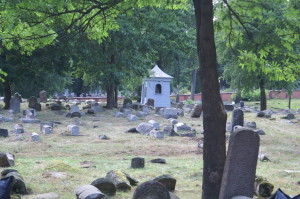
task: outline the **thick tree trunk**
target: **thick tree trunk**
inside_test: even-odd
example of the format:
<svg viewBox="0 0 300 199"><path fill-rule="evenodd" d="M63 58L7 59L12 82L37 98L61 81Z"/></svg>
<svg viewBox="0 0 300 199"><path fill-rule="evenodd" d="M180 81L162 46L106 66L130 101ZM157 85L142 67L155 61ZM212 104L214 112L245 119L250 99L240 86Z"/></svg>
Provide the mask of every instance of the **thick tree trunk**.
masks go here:
<svg viewBox="0 0 300 199"><path fill-rule="evenodd" d="M115 98L114 92L115 90L115 85L111 83L112 84L110 84L106 86L107 98L107 103L106 108L109 109L113 109L115 101L114 97Z"/></svg>
<svg viewBox="0 0 300 199"><path fill-rule="evenodd" d="M216 52L214 39L213 18L213 7L212 0L193 0L195 9L197 36L197 42L199 61L200 59L202 94L203 116L204 139L203 156L204 165L203 170L202 199L218 199L220 190L226 155L226 144L225 140L226 122L227 117L220 94L218 79L216 59Z"/></svg>
<svg viewBox="0 0 300 199"><path fill-rule="evenodd" d="M6 78L5 81L3 84L4 101L4 109L9 109L10 107L11 93L11 89L9 81Z"/></svg>
<svg viewBox="0 0 300 199"><path fill-rule="evenodd" d="M117 85L115 85L114 94L114 108L117 108L118 106L118 89Z"/></svg>
<svg viewBox="0 0 300 199"><path fill-rule="evenodd" d="M263 78L261 78L259 83L260 89L260 110L262 111L267 109L267 103L266 99L265 86Z"/></svg>
<svg viewBox="0 0 300 199"><path fill-rule="evenodd" d="M198 69L194 69L192 72L192 78L191 93L191 100L195 101L194 100L195 90L196 84L197 70Z"/></svg>

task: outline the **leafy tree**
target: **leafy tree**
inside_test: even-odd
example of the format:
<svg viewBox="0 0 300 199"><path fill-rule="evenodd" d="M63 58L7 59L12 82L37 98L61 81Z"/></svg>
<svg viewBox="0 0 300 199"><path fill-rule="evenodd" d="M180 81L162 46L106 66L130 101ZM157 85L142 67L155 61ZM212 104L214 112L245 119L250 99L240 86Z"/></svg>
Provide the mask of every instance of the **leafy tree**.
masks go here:
<svg viewBox="0 0 300 199"><path fill-rule="evenodd" d="M266 80L277 81L295 81L299 76L299 49L297 45L299 41L299 33L300 27L297 21L297 15L299 15L299 10L295 1L278 1L280 0L264 1L259 0L251 1L232 1L228 2L225 0L219 4L217 11L217 17L216 26L220 31L219 35L223 35L223 40L226 40L226 45L232 48L232 52L236 57L235 65L245 69L251 72L252 78L257 78L257 84L260 88L261 92L261 110L266 110L266 105L265 86ZM246 86L251 81L246 81L242 85ZM239 74L245 77L245 72Z"/></svg>

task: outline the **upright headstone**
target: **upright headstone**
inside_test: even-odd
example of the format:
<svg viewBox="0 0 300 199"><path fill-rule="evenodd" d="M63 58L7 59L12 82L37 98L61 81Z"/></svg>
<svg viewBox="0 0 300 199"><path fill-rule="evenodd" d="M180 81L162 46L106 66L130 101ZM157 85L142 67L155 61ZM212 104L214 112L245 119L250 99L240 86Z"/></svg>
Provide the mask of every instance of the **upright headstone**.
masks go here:
<svg viewBox="0 0 300 199"><path fill-rule="evenodd" d="M234 130L234 127L238 125L241 126L245 125L244 124L244 114L242 110L240 109L235 109L232 114L232 127L231 132L235 131Z"/></svg>
<svg viewBox="0 0 300 199"><path fill-rule="evenodd" d="M13 98L11 98L10 103L10 110L14 113L20 113L20 104L22 100L20 95L17 93L16 92Z"/></svg>
<svg viewBox="0 0 300 199"><path fill-rule="evenodd" d="M191 114L191 118L199 118L201 116L202 112L202 105L201 104L197 104L193 109Z"/></svg>
<svg viewBox="0 0 300 199"><path fill-rule="evenodd" d="M145 164L145 159L141 157L134 157L136 158L132 158L131 161L131 168L144 168Z"/></svg>
<svg viewBox="0 0 300 199"><path fill-rule="evenodd" d="M67 127L69 131L71 134L72 135L79 135L80 134L80 130L78 126L74 125L68 125L68 127Z"/></svg>
<svg viewBox="0 0 300 199"><path fill-rule="evenodd" d="M31 141L34 142L38 142L39 140L39 134L35 133L32 133L31 136Z"/></svg>
<svg viewBox="0 0 300 199"><path fill-rule="evenodd" d="M40 102L47 102L47 92L43 90L42 91L41 90L39 94L40 100Z"/></svg>
<svg viewBox="0 0 300 199"><path fill-rule="evenodd" d="M227 156L223 174L219 199L230 199L235 196L240 196L238 195L246 196L252 198L254 194L254 186L256 169L259 147L260 140L259 135L252 130L245 128L239 128L231 134L229 144Z"/></svg>
<svg viewBox="0 0 300 199"><path fill-rule="evenodd" d="M25 109L27 110L23 110L23 116L27 117L28 118L34 118L36 116L36 112L35 109Z"/></svg>
<svg viewBox="0 0 300 199"><path fill-rule="evenodd" d="M8 137L8 131L9 130L5 129L0 128L0 137Z"/></svg>
<svg viewBox="0 0 300 199"><path fill-rule="evenodd" d="M22 124L15 124L13 128L15 129L13 131L15 132L13 133L20 134L24 133L24 128Z"/></svg>
<svg viewBox="0 0 300 199"><path fill-rule="evenodd" d="M71 108L71 112L80 112L80 110L78 106L78 105L75 104L70 107Z"/></svg>
<svg viewBox="0 0 300 199"><path fill-rule="evenodd" d="M35 109L36 105L38 102L37 98L33 96L31 96L28 100L28 104L29 102L28 107L34 109Z"/></svg>

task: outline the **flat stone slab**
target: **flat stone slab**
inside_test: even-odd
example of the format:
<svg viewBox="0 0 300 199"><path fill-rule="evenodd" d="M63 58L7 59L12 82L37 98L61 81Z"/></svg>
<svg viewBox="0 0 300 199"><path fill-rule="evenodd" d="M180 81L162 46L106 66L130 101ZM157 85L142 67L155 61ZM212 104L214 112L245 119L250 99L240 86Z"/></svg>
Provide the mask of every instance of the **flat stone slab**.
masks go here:
<svg viewBox="0 0 300 199"><path fill-rule="evenodd" d="M51 192L52 193L47 193L35 195L32 195L22 196L22 199L24 196L24 199L52 199L59 198L59 195L57 193Z"/></svg>
<svg viewBox="0 0 300 199"><path fill-rule="evenodd" d="M40 119L36 119L26 118L21 118L20 120L24 123L40 123L41 122Z"/></svg>

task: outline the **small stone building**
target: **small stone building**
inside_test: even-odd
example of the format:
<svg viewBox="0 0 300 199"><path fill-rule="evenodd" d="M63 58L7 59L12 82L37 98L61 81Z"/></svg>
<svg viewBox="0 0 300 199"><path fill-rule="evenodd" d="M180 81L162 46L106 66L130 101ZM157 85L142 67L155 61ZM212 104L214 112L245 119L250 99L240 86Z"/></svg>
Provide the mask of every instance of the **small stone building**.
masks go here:
<svg viewBox="0 0 300 199"><path fill-rule="evenodd" d="M144 82L142 86L141 103L142 104L146 104L149 98L154 100L154 107L169 107L171 106L170 99L170 83L173 78L173 77L169 75L164 72L156 65L155 66L152 70L151 68L150 77L145 79L144 78Z"/></svg>

